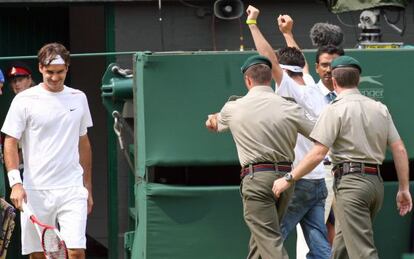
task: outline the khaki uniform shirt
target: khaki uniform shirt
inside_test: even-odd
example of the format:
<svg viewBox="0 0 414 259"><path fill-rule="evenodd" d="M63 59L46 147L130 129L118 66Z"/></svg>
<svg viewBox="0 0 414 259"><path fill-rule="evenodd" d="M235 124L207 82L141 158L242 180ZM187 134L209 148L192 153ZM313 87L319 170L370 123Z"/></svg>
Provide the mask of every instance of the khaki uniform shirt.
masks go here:
<svg viewBox="0 0 414 259"><path fill-rule="evenodd" d="M249 164L268 161L271 162L279 162L286 161L290 162L294 160L294 149L298 132L305 136L308 136L313 127L313 123L305 116L305 111L293 101L287 100L275 94L270 86L255 86L243 97L226 103L218 115L218 130L222 131L230 129L236 144L238 154L241 165L245 166Z"/></svg>
<svg viewBox="0 0 414 259"><path fill-rule="evenodd" d="M386 146L400 139L390 114L386 106L361 94L357 88L344 90L321 114L310 136L315 140L324 145L330 148L330 156L334 164L348 161L377 164L381 164L385 157Z"/></svg>

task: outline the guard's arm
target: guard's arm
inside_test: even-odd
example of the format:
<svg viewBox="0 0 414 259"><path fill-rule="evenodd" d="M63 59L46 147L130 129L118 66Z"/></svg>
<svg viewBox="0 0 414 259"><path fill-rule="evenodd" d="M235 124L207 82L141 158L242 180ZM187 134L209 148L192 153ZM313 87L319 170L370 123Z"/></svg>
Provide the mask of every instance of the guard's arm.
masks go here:
<svg viewBox="0 0 414 259"><path fill-rule="evenodd" d="M292 172L292 176L295 181L300 179L307 174L313 170L326 156L329 150L329 148L322 144L318 142L315 142L313 147L299 164Z"/></svg>
<svg viewBox="0 0 414 259"><path fill-rule="evenodd" d="M206 128L210 130L211 131L216 132L218 131L217 114L217 113L213 114L208 115L208 118L205 123Z"/></svg>
<svg viewBox="0 0 414 259"><path fill-rule="evenodd" d="M406 214L411 211L412 207L412 200L411 195L409 189L409 165L407 152L403 143L401 139L390 144L391 151L393 156L395 166L399 183L399 188L396 200L397 200L397 207L401 216Z"/></svg>
<svg viewBox="0 0 414 259"><path fill-rule="evenodd" d="M329 150L329 148L316 141L314 146L307 154L297 167L294 168L291 173L294 181L301 179L305 175L312 171L325 157ZM287 182L285 178L280 178L276 180L275 179L272 190L276 197L279 197L282 192L289 188L291 183Z"/></svg>

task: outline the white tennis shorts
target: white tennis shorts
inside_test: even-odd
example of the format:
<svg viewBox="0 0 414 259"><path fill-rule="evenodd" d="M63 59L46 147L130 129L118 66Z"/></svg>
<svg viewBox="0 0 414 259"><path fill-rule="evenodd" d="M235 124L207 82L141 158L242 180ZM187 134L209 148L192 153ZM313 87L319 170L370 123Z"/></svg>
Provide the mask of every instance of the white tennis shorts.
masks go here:
<svg viewBox="0 0 414 259"><path fill-rule="evenodd" d="M88 190L84 187L71 187L67 188L48 190L26 190L28 204L32 207L33 212L40 221L48 225L57 226L68 248L73 249L86 249L86 236L85 236L87 217L87 206ZM22 254L24 255L36 252L43 252L39 236L33 224L25 213L21 213L21 222Z"/></svg>

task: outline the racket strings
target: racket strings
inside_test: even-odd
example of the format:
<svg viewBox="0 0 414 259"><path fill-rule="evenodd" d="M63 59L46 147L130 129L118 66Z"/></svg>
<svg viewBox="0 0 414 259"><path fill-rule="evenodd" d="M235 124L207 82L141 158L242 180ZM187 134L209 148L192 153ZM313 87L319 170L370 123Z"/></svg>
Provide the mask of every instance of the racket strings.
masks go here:
<svg viewBox="0 0 414 259"><path fill-rule="evenodd" d="M46 258L51 259L67 259L67 251L66 246L63 240L59 237L54 229L45 229L43 233L43 236L42 243L46 257Z"/></svg>

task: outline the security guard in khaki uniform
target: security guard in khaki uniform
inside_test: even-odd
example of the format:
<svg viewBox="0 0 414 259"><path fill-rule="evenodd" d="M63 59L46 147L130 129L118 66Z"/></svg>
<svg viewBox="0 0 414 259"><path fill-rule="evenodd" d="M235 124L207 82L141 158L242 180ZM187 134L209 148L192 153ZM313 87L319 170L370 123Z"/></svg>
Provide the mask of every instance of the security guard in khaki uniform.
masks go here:
<svg viewBox="0 0 414 259"><path fill-rule="evenodd" d="M276 95L270 86L272 77L271 70L271 62L265 57L257 55L249 58L242 67L246 86L249 91L246 95L240 98L232 98L224 106L220 112L209 116L205 126L211 130L220 132L229 129L233 136L242 168L241 175L242 179L241 190L244 207L244 219L251 232L250 247L248 258L277 259L282 258L289 258L283 246L283 242L279 226L279 222L286 209L293 187L288 190L285 194L276 199L272 191L273 181L282 177L291 171L291 165L294 158L294 148L298 132L305 136L308 136L314 124L306 118L304 110L294 102Z"/></svg>
<svg viewBox="0 0 414 259"><path fill-rule="evenodd" d="M332 63L332 78L335 90L339 94L335 101L322 112L310 136L315 140L315 146L298 166L291 173L294 180L299 179L310 171L323 159L330 148L330 156L334 165L333 171L335 178L334 190L336 199L335 216L339 224L337 228L333 246L333 258L350 258L354 259L369 258L378 258L378 253L374 244L372 224L374 218L382 206L384 193L383 182L379 170L379 165L383 162L387 145L391 148L399 182L399 190L397 196L397 205L401 217L412 210L412 202L409 190L409 170L407 153L403 143L395 127L387 107L381 103L364 96L357 89L361 67L358 61L348 56L343 56L335 59ZM292 184L281 179L274 182L273 191L277 197Z"/></svg>

